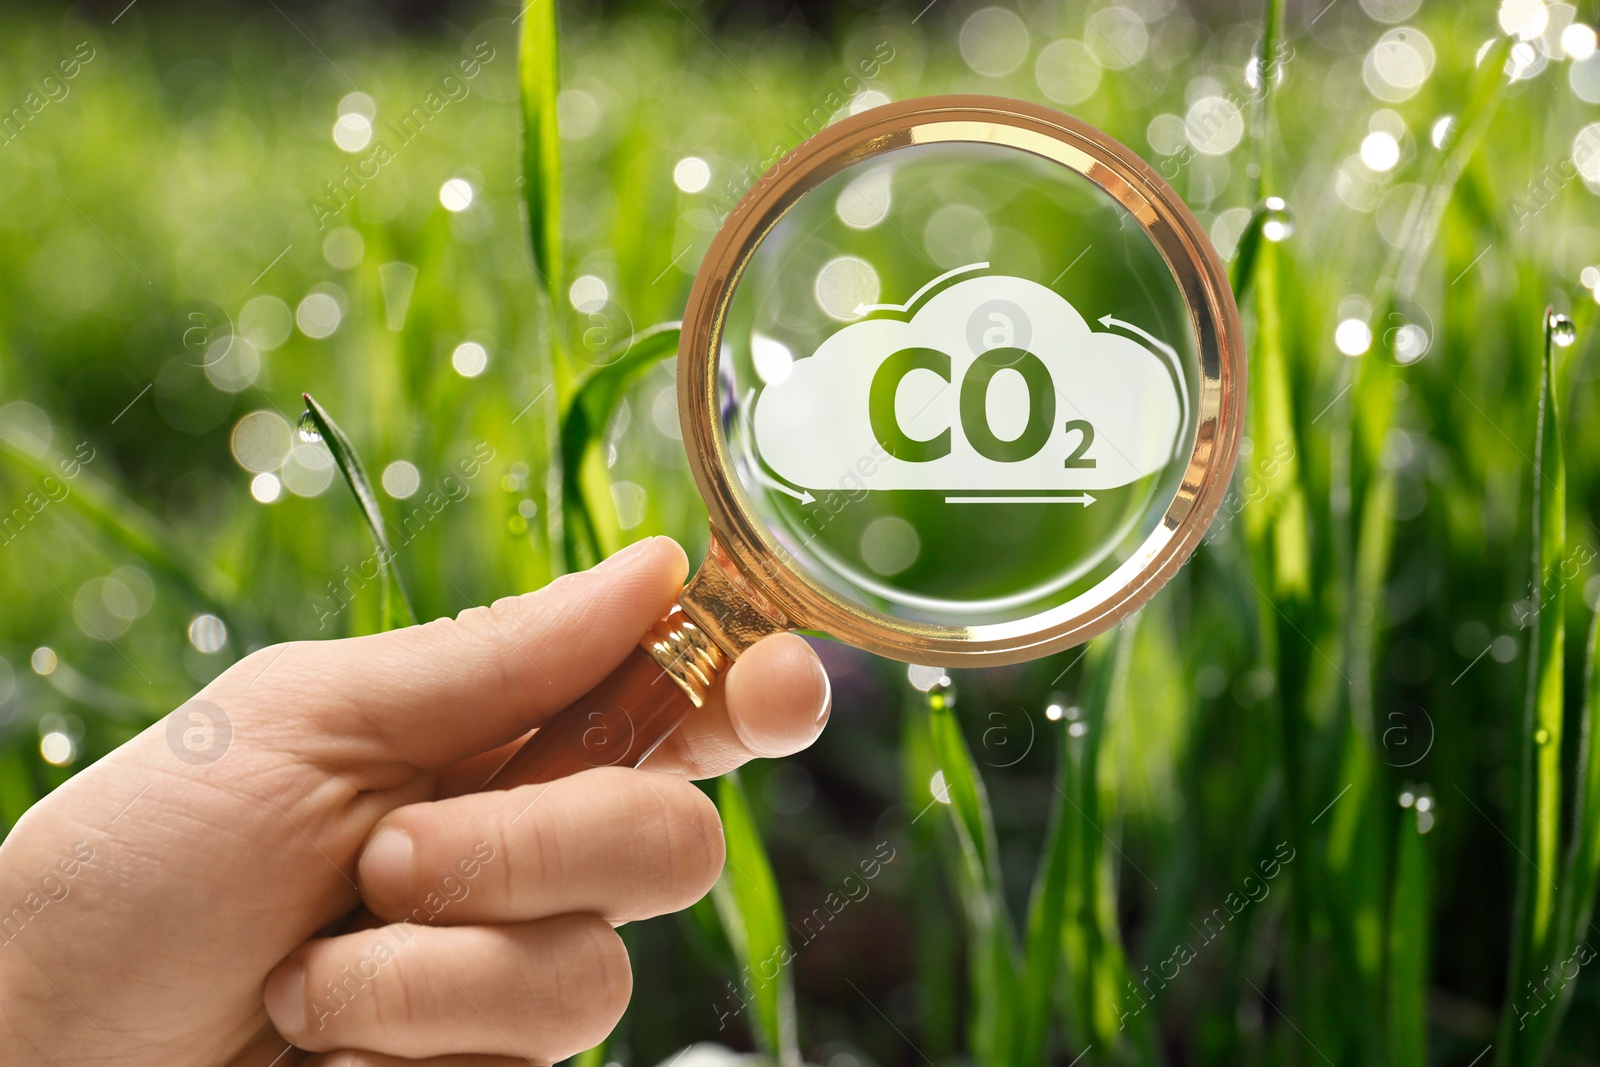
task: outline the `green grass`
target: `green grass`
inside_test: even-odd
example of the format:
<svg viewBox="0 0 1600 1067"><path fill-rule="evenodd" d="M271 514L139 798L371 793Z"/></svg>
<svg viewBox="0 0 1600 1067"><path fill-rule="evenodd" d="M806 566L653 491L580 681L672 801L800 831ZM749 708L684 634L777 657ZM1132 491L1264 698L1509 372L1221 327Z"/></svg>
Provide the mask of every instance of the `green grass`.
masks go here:
<svg viewBox="0 0 1600 1067"><path fill-rule="evenodd" d="M1433 73L1408 99L1379 102L1362 83L1365 55L1388 29L1348 2L1317 12L1268 2L1235 23L1152 16L1150 53L1068 109L1150 158L1216 233L1225 231L1251 358L1250 444L1216 533L1138 620L1091 646L1018 668L957 674L931 697L908 687L905 668L832 647L836 718L812 752L713 786L727 822L730 866L713 904L629 930L640 997L604 1054L651 1065L693 1040L715 1040L787 1063L920 1063L1355 1064L1600 1063L1591 912L1600 866L1600 678L1593 669L1597 418L1593 296L1578 274L1600 256L1593 195L1569 164L1594 108L1574 96L1567 59L1515 82L1490 9L1429 0L1407 21L1432 42ZM678 4L594 10L486 6L427 34L306 20L306 37L281 17L133 10L115 24L0 15L0 66L20 93L86 39L96 58L0 152L0 520L0 663L0 817L6 821L260 643L372 631L535 587L647 533L670 533L703 552L706 526L677 435L671 359L691 273L750 168L796 141L859 87L858 61L892 45L873 87L892 97L975 90L1047 102L1033 65L1049 40L1081 37L1100 3L1028 9L1029 58L1003 77L976 75L960 58L963 6L842 15L826 33ZM263 342L255 382L226 393L200 358L262 296L292 309L319 285L342 307L336 331ZM245 414L271 412L292 445L305 392L331 457L271 504L257 503L229 437ZM1244 134L1225 156L1160 152L1158 116L1182 115L1194 94L1233 97ZM352 81L372 97L392 161L330 193L377 145L346 154L328 136ZM1383 110L1404 123L1400 163L1379 179L1348 164ZM449 77L465 88L405 139L390 127ZM607 283L605 322L576 311L567 289L585 275ZM673 166L687 154L709 161L713 182L698 195L674 187ZM227 622L225 648L202 654L184 636L202 612ZM1332 340L1345 318L1369 322L1372 350L1351 359ZM421 484L404 500L381 488L396 460L415 465ZM793 957L731 1013L742 973ZM451 353L470 340L489 353L481 376L457 374ZM69 767L44 762L39 738L56 731L75 740ZM452 177L472 184L472 206L452 214L437 195ZM110 614L96 579L116 580L135 618ZM1553 344L1549 306L1576 319L1576 344ZM1427 355L1402 362L1412 324L1428 331ZM1243 71L1257 48L1274 58L1252 88Z"/></svg>

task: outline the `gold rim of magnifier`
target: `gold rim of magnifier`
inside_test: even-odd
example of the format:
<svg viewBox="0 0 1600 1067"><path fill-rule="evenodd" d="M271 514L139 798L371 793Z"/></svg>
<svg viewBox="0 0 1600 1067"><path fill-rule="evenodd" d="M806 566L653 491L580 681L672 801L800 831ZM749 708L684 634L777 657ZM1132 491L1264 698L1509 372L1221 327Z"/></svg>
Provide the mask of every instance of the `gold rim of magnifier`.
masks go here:
<svg viewBox="0 0 1600 1067"><path fill-rule="evenodd" d="M1202 228L1174 191L1148 165L1111 137L1065 114L1025 102L984 96L937 96L884 105L834 123L782 158L749 190L716 234L691 290L680 342L678 380L681 424L691 469L709 511L714 534L737 569L784 612L793 628L818 630L858 647L899 660L954 665L1029 660L1089 640L1139 608L1175 573L1196 546L1226 494L1238 448L1245 398L1245 360L1238 314L1224 267ZM717 366L727 311L742 274L761 241L803 195L847 168L897 149L934 143L975 143L1012 147L1053 161L1088 179L1128 209L1160 251L1185 297L1200 363L1198 422L1187 469L1162 521L1121 566L1089 590L1066 603L1022 619L993 624L951 626L897 618L852 602L788 563L792 557L761 522L732 469L718 413Z"/></svg>

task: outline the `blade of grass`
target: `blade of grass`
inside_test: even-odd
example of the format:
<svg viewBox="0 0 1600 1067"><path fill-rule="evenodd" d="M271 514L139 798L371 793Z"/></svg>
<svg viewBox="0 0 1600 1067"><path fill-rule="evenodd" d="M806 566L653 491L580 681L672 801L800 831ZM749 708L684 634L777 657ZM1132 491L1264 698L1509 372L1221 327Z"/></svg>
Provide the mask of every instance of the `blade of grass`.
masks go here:
<svg viewBox="0 0 1600 1067"><path fill-rule="evenodd" d="M1304 489L1305 442L1298 433L1302 420L1297 416L1294 365L1310 366L1309 358L1291 361L1291 346L1300 340L1285 324L1286 307L1295 288L1287 278L1289 230L1276 179L1274 109L1282 66L1285 3L1281 0L1264 0L1262 45L1258 54L1259 95L1254 123L1259 205L1243 238L1234 278L1239 288L1254 286L1247 307L1254 312L1255 330L1250 352L1249 374L1252 399L1247 420L1256 455L1282 457L1266 465L1255 463L1251 473L1265 489L1246 505L1243 523L1255 598L1260 661L1277 682L1269 701L1278 723L1278 743L1283 774L1285 832L1294 841L1309 841L1308 763L1316 756L1308 708L1314 652L1331 616L1326 595L1313 599L1313 586L1321 593L1326 586L1313 582L1309 508ZM1312 956L1316 929L1343 924L1344 900L1307 871L1292 867L1287 874L1291 883L1282 968L1289 998L1305 1005L1313 1041L1327 1043L1316 982L1308 979L1304 961ZM1267 226L1279 218L1277 233Z"/></svg>
<svg viewBox="0 0 1600 1067"><path fill-rule="evenodd" d="M395 554L388 541L384 519L375 493L358 455L351 442L327 412L309 393L305 393L306 415L329 450L335 463L353 494L375 544L377 561L380 569L382 606L380 625L385 630L416 624L417 619L395 564Z"/></svg>
<svg viewBox="0 0 1600 1067"><path fill-rule="evenodd" d="M1557 892L1553 879L1560 871L1562 780L1561 751L1564 699L1565 595L1557 569L1565 554L1566 476L1557 406L1553 310L1546 309L1532 488L1531 596L1535 622L1529 635L1527 691L1520 742L1517 847L1523 862L1518 864L1508 994L1502 1019L1500 1049L1502 1064L1533 1065L1553 1016L1540 1011L1526 1028L1517 1018L1514 1006L1527 982L1557 958Z"/></svg>
<svg viewBox="0 0 1600 1067"><path fill-rule="evenodd" d="M1068 811L1066 790L1069 786L1068 761L1072 757L1064 746L1058 757L1056 788L1045 842L1030 898L1025 939L1018 1026L1017 1065L1045 1064L1049 1062L1050 1025L1057 979L1063 954L1062 928L1066 920L1068 890L1070 883L1073 836L1068 829L1068 819L1077 815Z"/></svg>
<svg viewBox="0 0 1600 1067"><path fill-rule="evenodd" d="M717 803L723 822L727 856L726 867L713 892L717 909L745 976L742 984L752 993L753 1009L752 1029L766 1054L779 1067L799 1067L802 1061L798 1050L791 963L793 956L789 947L783 910L774 875L737 772L724 776L718 783Z"/></svg>
<svg viewBox="0 0 1600 1067"><path fill-rule="evenodd" d="M1423 190L1401 227L1405 237L1392 248L1380 280L1390 287L1388 301L1375 301L1372 337L1379 339L1388 358L1378 360L1379 347L1356 362L1353 395L1348 417L1354 420L1352 487L1357 501L1366 499L1365 477L1380 469L1377 460L1392 419L1394 374L1398 365L1392 348L1398 339L1396 302L1411 299L1463 172L1481 145L1510 81L1502 72L1512 41L1503 37L1485 54L1466 94L1467 103L1455 128L1458 132L1436 158Z"/></svg>
<svg viewBox="0 0 1600 1067"><path fill-rule="evenodd" d="M1110 1050L1117 1061L1135 1059L1154 1063L1155 1013L1144 1013L1148 1002L1130 1003L1126 995L1133 987L1119 928L1117 901L1117 873L1123 856L1114 841L1120 830L1114 795L1107 790L1100 766L1110 717L1124 698L1139 615L1092 643L1086 667L1080 731L1065 729L1064 756L1065 798L1071 811L1064 817L1070 852L1065 914L1060 936L1070 1018L1076 1022L1082 1047Z"/></svg>
<svg viewBox="0 0 1600 1067"><path fill-rule="evenodd" d="M1012 1050L1016 1031L1017 951L1005 906L997 840L987 793L955 716L953 686L943 681L929 690L927 703L933 751L943 777L944 796L960 851L958 886L968 924L973 1003L973 1025L970 1043L978 1064L1007 1067L1015 1062Z"/></svg>
<svg viewBox="0 0 1600 1067"><path fill-rule="evenodd" d="M712 971L733 973L739 966L716 907L715 901L709 894L678 914L678 924L694 951Z"/></svg>
<svg viewBox="0 0 1600 1067"><path fill-rule="evenodd" d="M1260 247L1264 239L1262 233L1265 222L1275 215L1263 203L1259 203L1252 212L1251 216L1236 245L1230 276L1230 280L1237 303L1244 304L1251 289L1259 256Z"/></svg>
<svg viewBox="0 0 1600 1067"><path fill-rule="evenodd" d="M1062 971L1077 972L1089 980L1069 980L1079 987L1074 999L1080 1002L1080 1045L1112 1049L1125 1039L1124 1026L1133 1019L1132 1037L1147 1050L1152 1018L1121 1003L1128 973L1117 926L1115 882L1098 829L1087 824L1103 810L1098 797L1098 762L1114 700L1119 700L1131 658L1134 619L1094 641L1087 654L1087 686L1081 701L1081 736L1074 736L1071 723L1062 726L1055 793L1045 845L1030 898L1019 1000L1016 1064L1049 1064L1051 1013ZM1065 958L1068 944L1080 946L1071 959Z"/></svg>
<svg viewBox="0 0 1600 1067"><path fill-rule="evenodd" d="M535 272L544 288L544 339L549 352L554 418L545 422L551 465L559 461L561 424L573 391L574 372L555 319L562 298L561 157L557 103L559 94L559 24L557 0L528 0L519 17L522 22L518 40L518 88L523 130L522 147L522 191ZM584 533L592 530L568 491L566 471L546 481L545 524L552 569L576 570L571 527L575 519ZM596 555L592 545L586 555Z"/></svg>
<svg viewBox="0 0 1600 1067"><path fill-rule="evenodd" d="M907 685L903 699L900 741L901 792L908 810L915 813L909 827L913 847L908 850L917 946L916 953L917 986L923 1015L917 1042L934 1061L956 1053L959 1047L961 988L961 932L953 919L955 904L948 895L958 879L940 877L939 864L959 852L949 820L931 814L941 796L934 793L935 776L939 771L928 722L925 694Z"/></svg>
<svg viewBox="0 0 1600 1067"><path fill-rule="evenodd" d="M607 424L627 389L654 366L676 354L681 323L659 323L630 337L609 354L603 364L578 379L576 392L561 424L560 451L563 480L563 503L567 513L565 545L569 571L589 567L622 546L608 479L600 446Z"/></svg>
<svg viewBox="0 0 1600 1067"><path fill-rule="evenodd" d="M1264 5L1261 49L1258 57L1260 86L1257 114L1259 129L1255 142L1261 196L1265 198L1276 193L1272 147L1274 136L1272 125L1272 107L1279 70L1278 59L1284 22L1285 0L1266 0Z"/></svg>
<svg viewBox="0 0 1600 1067"><path fill-rule="evenodd" d="M532 0L521 11L522 26L519 36L519 89L523 126L523 194L534 261L553 311L559 305L561 273L561 162L557 107L559 91L559 35L557 0Z"/></svg>
<svg viewBox="0 0 1600 1067"><path fill-rule="evenodd" d="M1260 92L1257 98L1253 140L1255 162L1258 168L1257 191L1258 204L1238 242L1231 280L1237 299L1243 301L1254 277L1264 239L1264 223L1276 213L1267 206L1267 200L1277 194L1273 148L1275 133L1272 123L1272 109L1278 76L1281 72L1279 57L1283 49L1284 0L1265 0L1263 11L1262 40L1257 61Z"/></svg>
<svg viewBox="0 0 1600 1067"><path fill-rule="evenodd" d="M1575 800L1568 856L1561 881L1561 933L1556 944L1558 953L1574 952L1587 938L1585 931L1591 920L1596 893L1600 885L1600 806L1600 761L1594 751L1600 732L1600 673L1595 670L1600 654L1600 611L1592 619L1586 651L1584 672L1585 686L1579 745L1574 777L1578 790ZM1541 1060L1548 1058L1551 1044L1571 1003L1576 983L1567 980L1556 994L1554 1005L1546 1009L1550 1016L1535 1058ZM1523 999L1523 991L1512 989L1511 1001Z"/></svg>
<svg viewBox="0 0 1600 1067"><path fill-rule="evenodd" d="M1393 249L1379 282L1388 289L1376 304L1372 351L1354 363L1350 402L1333 425L1339 459L1334 468L1334 499L1354 503L1334 504L1333 551L1339 576L1334 589L1349 591L1342 622L1352 735L1347 739L1345 780L1355 787L1354 801L1333 814L1328 847L1329 891L1324 894L1339 932L1335 946L1352 969L1348 978L1364 993L1378 980L1382 947L1359 932L1372 929L1382 906L1382 883L1377 874L1390 850L1379 838L1376 814L1388 801L1377 792L1386 782L1373 763L1372 749L1378 643L1383 632L1384 585L1390 573L1394 536L1393 506L1398 473L1379 462L1394 417L1400 330L1392 328L1400 302L1411 297L1465 167L1480 145L1507 82L1502 69L1509 42L1503 40L1485 54L1469 88L1457 136L1435 160L1424 191L1404 226L1408 237ZM1352 1016L1354 1041L1374 1041L1373 1013L1361 1007ZM1356 624L1364 613L1371 621Z"/></svg>
<svg viewBox="0 0 1600 1067"><path fill-rule="evenodd" d="M1353 608L1380 604L1379 585L1387 574L1393 534L1388 505L1393 500L1395 473L1380 464L1382 447L1393 422L1397 357L1399 301L1410 299L1461 176L1483 140L1509 81L1502 72L1511 41L1503 39L1487 52L1473 78L1456 135L1435 160L1429 179L1402 227L1407 237L1392 249L1379 282L1390 286L1388 300L1377 302L1371 336L1378 339L1370 353L1354 362L1350 404L1336 417L1333 432L1344 444L1339 450L1346 458L1335 469L1335 499L1354 503L1335 509L1342 521L1335 524L1334 547ZM1356 682L1353 712L1358 721L1371 721L1371 693L1366 684L1382 627L1372 625L1348 628L1349 658ZM1344 613L1354 619L1354 609Z"/></svg>
<svg viewBox="0 0 1600 1067"><path fill-rule="evenodd" d="M1427 1045L1429 956L1428 933L1431 919L1427 844L1423 820L1432 816L1420 810L1402 819L1396 851L1394 883L1388 918L1387 1010L1389 1067L1427 1067Z"/></svg>
<svg viewBox="0 0 1600 1067"><path fill-rule="evenodd" d="M1444 217L1463 172L1480 145L1511 81L1504 70L1514 42L1511 37L1502 37L1482 55L1458 127L1460 133L1444 152L1437 157L1432 176L1425 184L1426 193L1416 201L1412 215L1402 227L1407 238L1394 246L1395 270L1385 272L1394 282L1394 293L1409 298L1415 291L1419 276L1430 254Z"/></svg>
<svg viewBox="0 0 1600 1067"><path fill-rule="evenodd" d="M1589 641L1584 659L1584 704L1578 739L1578 762L1575 769L1579 788L1573 804L1573 824L1563 877L1554 957L1563 963L1566 952L1578 957L1578 947L1587 941L1586 929L1594 912L1595 890L1600 883L1600 832L1594 829L1600 824L1600 727L1600 674L1594 667L1600 656L1600 613L1595 613L1589 625ZM1549 1005L1535 1009L1543 1001L1529 996L1526 990L1511 989L1506 1008L1518 1015L1518 1029L1527 1029L1517 1008L1530 1015L1534 1032L1527 1036L1531 1062L1546 1062L1572 1000L1576 982L1564 981Z"/></svg>

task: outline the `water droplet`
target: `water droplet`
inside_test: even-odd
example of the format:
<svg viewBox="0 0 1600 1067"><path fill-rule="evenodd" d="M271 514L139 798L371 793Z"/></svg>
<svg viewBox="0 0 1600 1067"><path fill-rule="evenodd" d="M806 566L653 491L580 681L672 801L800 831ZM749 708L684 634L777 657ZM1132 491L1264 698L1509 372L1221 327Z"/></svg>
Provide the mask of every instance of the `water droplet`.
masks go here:
<svg viewBox="0 0 1600 1067"><path fill-rule="evenodd" d="M528 522L526 517L520 514L512 515L508 520L508 532L514 536L520 536L528 532Z"/></svg>
<svg viewBox="0 0 1600 1067"><path fill-rule="evenodd" d="M1545 729L1541 728L1535 732L1534 739L1538 745L1544 745L1549 743L1550 739L1550 733Z"/></svg>
<svg viewBox="0 0 1600 1067"><path fill-rule="evenodd" d="M1430 141L1436 149L1443 150L1455 131L1456 125L1456 118L1451 115L1445 115L1436 121L1430 129Z"/></svg>
<svg viewBox="0 0 1600 1067"><path fill-rule="evenodd" d="M1261 222L1261 233L1266 240L1276 243L1284 240L1293 235L1295 227L1292 215L1285 201L1278 197L1268 197L1257 209Z"/></svg>
<svg viewBox="0 0 1600 1067"><path fill-rule="evenodd" d="M946 675L932 684L927 691L929 707L935 710L944 710L955 707L956 702L956 696L954 684Z"/></svg>
<svg viewBox="0 0 1600 1067"><path fill-rule="evenodd" d="M1569 347L1576 341L1577 335L1575 326L1572 320L1564 314L1552 313L1549 318L1547 327L1551 341L1559 347Z"/></svg>
<svg viewBox="0 0 1600 1067"><path fill-rule="evenodd" d="M300 439L307 443L317 443L322 440L322 436L315 420L311 412L306 410L300 417L297 428Z"/></svg>

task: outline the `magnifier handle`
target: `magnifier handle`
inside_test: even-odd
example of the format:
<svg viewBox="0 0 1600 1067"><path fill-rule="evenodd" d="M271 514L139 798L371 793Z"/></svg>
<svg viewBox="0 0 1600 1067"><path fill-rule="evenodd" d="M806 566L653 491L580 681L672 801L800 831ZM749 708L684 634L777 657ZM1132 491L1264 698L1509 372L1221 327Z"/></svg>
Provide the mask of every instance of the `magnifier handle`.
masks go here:
<svg viewBox="0 0 1600 1067"><path fill-rule="evenodd" d="M636 767L694 711L698 702L670 670L653 656L650 642L658 642L657 631L670 630L675 617L686 618L675 610L594 689L544 723L534 735L501 766L483 787L487 791L550 781L594 767L611 766ZM730 661L717 650L718 662L697 664L706 674L693 673L693 679L707 696Z"/></svg>
<svg viewBox="0 0 1600 1067"><path fill-rule="evenodd" d="M520 785L546 782L594 767L609 766L636 767L697 708L702 708L736 656L763 637L789 628L785 616L736 571L714 532L706 559L679 595L679 606L655 624L640 643L610 675L585 696L550 719L496 771L482 789L506 789Z"/></svg>

